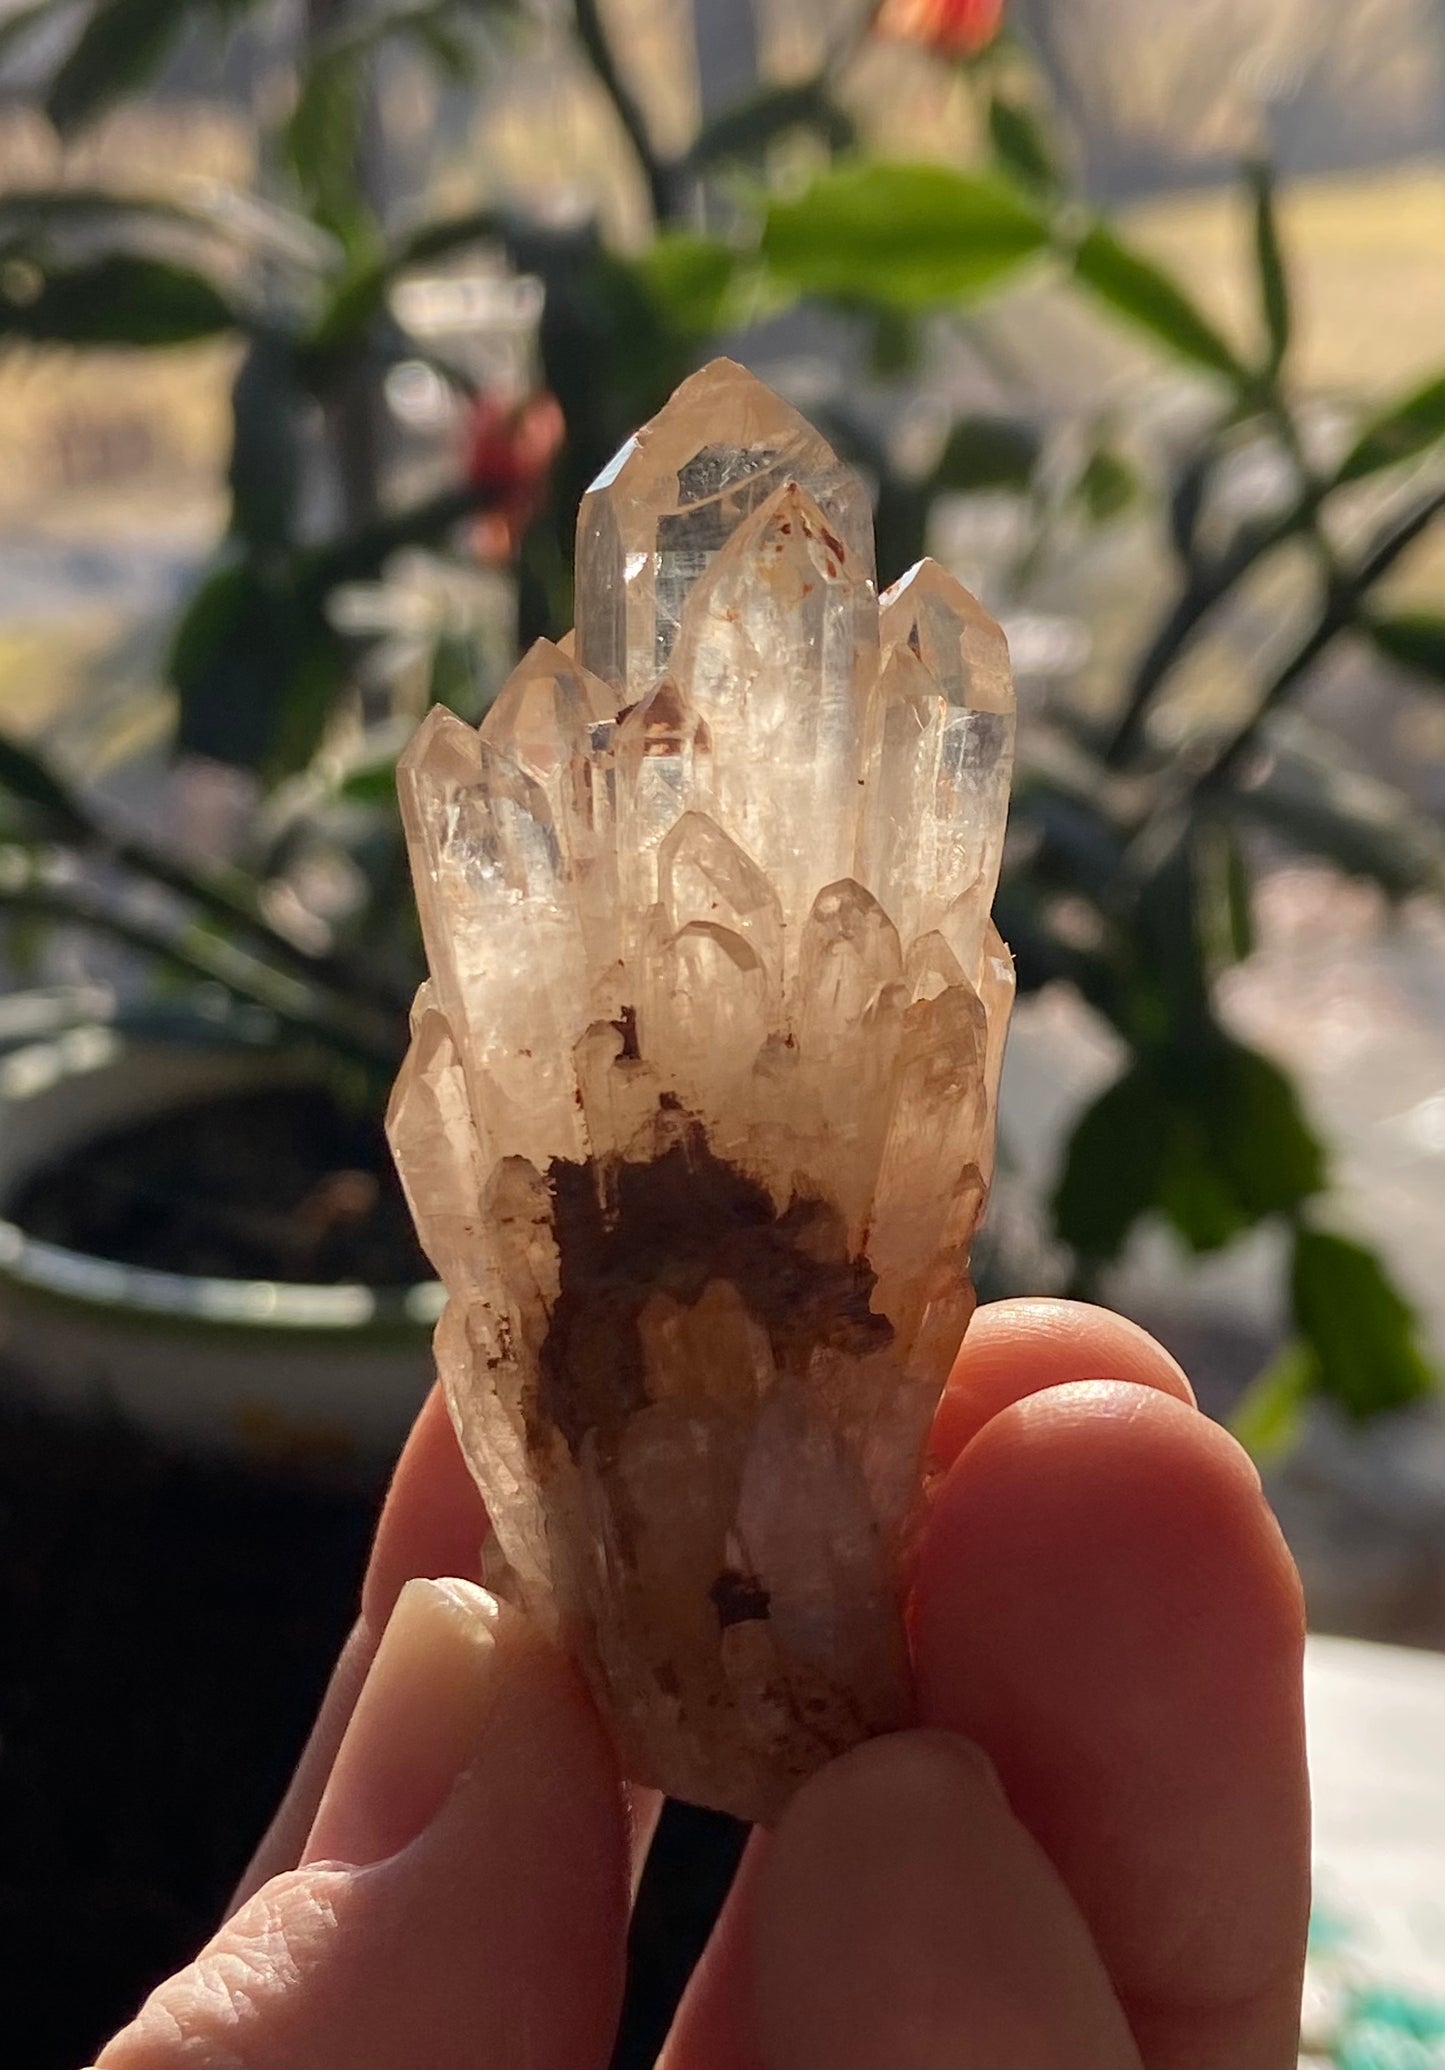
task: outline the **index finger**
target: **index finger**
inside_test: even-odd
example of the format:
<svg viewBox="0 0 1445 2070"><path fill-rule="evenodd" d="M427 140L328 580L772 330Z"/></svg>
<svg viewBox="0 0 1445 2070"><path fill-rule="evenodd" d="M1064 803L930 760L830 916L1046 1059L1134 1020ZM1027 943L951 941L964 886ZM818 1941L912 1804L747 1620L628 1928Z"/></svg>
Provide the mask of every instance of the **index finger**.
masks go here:
<svg viewBox="0 0 1445 2070"><path fill-rule="evenodd" d="M1164 1391L1095 1380L1030 1393L993 1417L960 1453L936 1497L921 1549L913 1616L921 1721L969 1736L993 1759L1015 1812L1042 1844L1085 1915L1150 2070L1281 2070L1294 2062L1308 1896L1308 1815L1302 1724L1302 1609L1297 1577L1250 1463L1225 1432Z"/></svg>

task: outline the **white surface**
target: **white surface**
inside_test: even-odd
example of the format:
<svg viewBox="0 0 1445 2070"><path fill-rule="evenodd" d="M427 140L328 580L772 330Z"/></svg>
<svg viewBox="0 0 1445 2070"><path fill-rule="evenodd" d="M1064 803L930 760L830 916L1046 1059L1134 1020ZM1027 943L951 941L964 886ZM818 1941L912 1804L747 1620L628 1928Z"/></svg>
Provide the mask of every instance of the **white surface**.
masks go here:
<svg viewBox="0 0 1445 2070"><path fill-rule="evenodd" d="M1445 1656L1349 1640L1311 1637L1306 1653L1306 1705L1313 1803L1317 1914L1340 1920L1348 1929L1352 1953L1381 1976L1435 1997L1445 1996Z"/></svg>

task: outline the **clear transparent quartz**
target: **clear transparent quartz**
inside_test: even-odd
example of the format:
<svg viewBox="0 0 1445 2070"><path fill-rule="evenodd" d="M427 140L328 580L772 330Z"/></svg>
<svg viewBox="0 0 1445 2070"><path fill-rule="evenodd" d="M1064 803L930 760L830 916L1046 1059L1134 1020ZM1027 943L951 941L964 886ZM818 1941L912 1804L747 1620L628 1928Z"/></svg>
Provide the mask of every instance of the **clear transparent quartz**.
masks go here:
<svg viewBox="0 0 1445 2070"><path fill-rule="evenodd" d="M436 1342L439 1371L513 1591L584 1668L631 1778L749 1819L771 1819L801 1777L852 1742L907 1721L911 1697L898 1594L932 1415L972 1308L968 1247L987 1192L1013 965L990 920L1007 807L1014 720L1007 650L1000 629L950 575L926 561L877 598L867 493L802 417L738 366L719 360L690 379L599 476L579 515L576 640L526 655L478 732L438 708L402 757L399 782L429 968L387 1124L420 1234L448 1294Z"/></svg>

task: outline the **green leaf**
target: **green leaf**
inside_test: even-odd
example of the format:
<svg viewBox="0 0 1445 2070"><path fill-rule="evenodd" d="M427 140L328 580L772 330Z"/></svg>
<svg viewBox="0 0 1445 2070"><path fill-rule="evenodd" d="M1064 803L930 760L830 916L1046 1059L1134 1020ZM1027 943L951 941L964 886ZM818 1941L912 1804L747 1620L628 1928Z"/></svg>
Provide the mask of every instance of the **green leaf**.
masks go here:
<svg viewBox="0 0 1445 2070"><path fill-rule="evenodd" d="M216 649L223 644L246 609L256 579L249 561L236 559L222 564L204 577L191 596L174 630L167 669L173 681L181 682L209 664Z"/></svg>
<svg viewBox="0 0 1445 2070"><path fill-rule="evenodd" d="M90 828L67 788L51 771L43 758L7 735L0 734L0 788L42 814L50 831L67 838L86 837Z"/></svg>
<svg viewBox="0 0 1445 2070"><path fill-rule="evenodd" d="M702 338L712 335L723 326L741 257L731 246L697 232L663 232L633 264L642 288L664 321L682 336Z"/></svg>
<svg viewBox="0 0 1445 2070"><path fill-rule="evenodd" d="M988 116L990 139L994 155L1002 169L1024 186L1045 195L1056 195L1062 185L1060 170L1037 115L1024 104L1005 99L995 94L989 103Z"/></svg>
<svg viewBox="0 0 1445 2070"><path fill-rule="evenodd" d="M1109 522L1136 503L1140 494L1140 483L1134 470L1123 457L1106 445L1099 445L1090 455L1079 477L1074 492L1091 522L1097 525Z"/></svg>
<svg viewBox="0 0 1445 2070"><path fill-rule="evenodd" d="M1273 1464L1290 1452L1300 1435L1305 1407L1316 1388L1318 1368L1306 1346L1296 1342L1288 1344L1252 1379L1236 1403L1228 1423L1233 1434L1259 1467Z"/></svg>
<svg viewBox="0 0 1445 2070"><path fill-rule="evenodd" d="M1445 616L1428 610L1390 615L1376 615L1366 620L1364 627L1376 646L1391 662L1438 685L1445 684Z"/></svg>
<svg viewBox="0 0 1445 2070"><path fill-rule="evenodd" d="M360 178L359 155L366 100L370 49L367 41L348 37L334 48L317 50L302 76L301 90L284 135L284 153L309 212L349 248L357 242L369 215Z"/></svg>
<svg viewBox="0 0 1445 2070"><path fill-rule="evenodd" d="M800 198L772 200L762 228L761 249L770 271L785 287L859 306L883 303L910 310L978 296L1045 246L1048 232L1042 216L1016 189L996 179L935 165L880 162L850 165L824 174Z"/></svg>
<svg viewBox="0 0 1445 2070"><path fill-rule="evenodd" d="M1211 966L1217 969L1245 960L1254 948L1251 880L1237 828L1218 821L1196 829L1200 866L1201 928L1210 954Z"/></svg>
<svg viewBox="0 0 1445 2070"><path fill-rule="evenodd" d="M347 681L348 646L323 618L322 596L265 574L249 559L220 566L200 587L180 622L172 647L168 673L179 695L179 747L259 774L269 783L303 768L318 745L327 719Z"/></svg>
<svg viewBox="0 0 1445 2070"><path fill-rule="evenodd" d="M1122 243L1106 225L1098 224L1087 233L1073 254L1075 277L1116 311L1183 358L1242 387L1250 379L1225 339L1176 283L1157 264Z"/></svg>
<svg viewBox="0 0 1445 2070"><path fill-rule="evenodd" d="M1277 373L1285 358L1291 335L1290 299L1274 201L1274 180L1271 168L1261 161L1248 167L1247 176L1254 200L1254 244L1261 310L1267 345L1266 368L1270 375Z"/></svg>
<svg viewBox="0 0 1445 2070"><path fill-rule="evenodd" d="M58 129L67 133L90 121L112 103L144 84L160 64L193 7L190 0L98 0L75 42L53 78L46 97L46 112Z"/></svg>
<svg viewBox="0 0 1445 2070"><path fill-rule="evenodd" d="M1295 1323L1316 1365L1316 1386L1350 1417L1358 1419L1405 1405L1432 1392L1440 1382L1419 1347L1415 1315L1389 1279L1379 1259L1367 1248L1328 1232L1302 1227L1297 1234L1290 1281Z"/></svg>
<svg viewBox="0 0 1445 2070"><path fill-rule="evenodd" d="M294 358L285 340L267 336L255 340L238 370L232 392L233 438L229 472L232 530L253 547L283 547L290 543L300 475L306 397L298 381Z"/></svg>
<svg viewBox="0 0 1445 2070"><path fill-rule="evenodd" d="M173 637L168 673L180 699L178 746L232 766L258 771L265 766L273 748L298 633L294 604L273 585L267 585L252 562L243 558L220 566L201 583L183 614Z"/></svg>
<svg viewBox="0 0 1445 2070"><path fill-rule="evenodd" d="M1116 1256L1133 1224L1149 1211L1163 1213L1193 1250L1214 1251L1269 1214L1293 1211L1323 1184L1323 1154L1302 1116L1290 1081L1267 1059L1217 1035L1201 1047L1143 1057L1089 1109L1073 1131L1053 1206L1056 1232L1084 1258L1099 1262Z"/></svg>
<svg viewBox="0 0 1445 2070"><path fill-rule="evenodd" d="M73 239L89 258L96 256L96 245L142 232L182 230L216 235L219 227L214 216L176 201L144 196L131 196L99 188L78 186L71 188L19 187L0 196L0 244L23 256L29 254L39 260L53 242L63 254L66 239Z"/></svg>
<svg viewBox="0 0 1445 2070"><path fill-rule="evenodd" d="M1411 459L1440 439L1445 430L1445 376L1435 375L1368 421L1337 470L1335 480L1342 485Z"/></svg>
<svg viewBox="0 0 1445 2070"><path fill-rule="evenodd" d="M846 149L856 140L853 120L832 98L823 79L768 86L741 105L723 110L705 123L683 161L690 171L699 171L733 159L757 160L775 139L801 127L815 131L834 151Z"/></svg>
<svg viewBox="0 0 1445 2070"><path fill-rule="evenodd" d="M1026 419L987 415L970 415L955 422L930 482L934 489L966 493L1004 488L1026 490L1039 458L1043 442L1038 428Z"/></svg>
<svg viewBox="0 0 1445 2070"><path fill-rule="evenodd" d="M1100 1263L1116 1256L1135 1222L1158 1204L1172 1119L1163 1091L1145 1066L1136 1064L1096 1100L1074 1127L1053 1201L1055 1233L1086 1259Z"/></svg>
<svg viewBox="0 0 1445 2070"><path fill-rule="evenodd" d="M351 654L347 642L318 615L305 618L289 645L289 668L277 711L273 737L261 770L270 783L305 769L319 748L334 708L351 680Z"/></svg>
<svg viewBox="0 0 1445 2070"><path fill-rule="evenodd" d="M1242 962L1253 953L1255 945L1251 879L1241 843L1226 829L1224 876L1224 886L1229 942L1234 960Z"/></svg>
<svg viewBox="0 0 1445 2070"><path fill-rule="evenodd" d="M39 341L79 346L164 346L191 342L236 328L240 318L218 286L201 272L158 259L116 254L60 268L14 258L0 266L0 336L6 332Z"/></svg>
<svg viewBox="0 0 1445 2070"><path fill-rule="evenodd" d="M396 795L396 759L392 756L355 769L344 778L338 788L338 796L349 803L372 806L393 803Z"/></svg>
<svg viewBox="0 0 1445 2070"><path fill-rule="evenodd" d="M1194 830L1187 826L1179 830L1140 883L1135 900L1134 939L1142 986L1144 1012L1136 1030L1143 1041L1160 1045L1169 1041L1207 1048L1216 1034L1210 1006L1210 982L1201 930L1201 892Z"/></svg>
<svg viewBox="0 0 1445 2070"><path fill-rule="evenodd" d="M1193 1104L1209 1151L1225 1185L1249 1223L1275 1213L1293 1211L1322 1188L1326 1179L1324 1151L1305 1118L1293 1085L1283 1071L1268 1058L1239 1044L1222 1041L1200 1060L1193 1082Z"/></svg>
<svg viewBox="0 0 1445 2070"><path fill-rule="evenodd" d="M1162 1147L1157 1206L1194 1253L1207 1253L1220 1249L1252 1225L1254 1218L1239 1200L1216 1155L1206 1117L1196 1108L1174 1103Z"/></svg>

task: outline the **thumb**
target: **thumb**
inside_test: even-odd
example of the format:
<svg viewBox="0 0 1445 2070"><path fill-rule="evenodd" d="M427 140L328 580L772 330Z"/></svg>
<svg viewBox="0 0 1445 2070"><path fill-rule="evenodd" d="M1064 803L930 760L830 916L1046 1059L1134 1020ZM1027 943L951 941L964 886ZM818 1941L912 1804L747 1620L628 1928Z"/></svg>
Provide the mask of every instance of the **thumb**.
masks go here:
<svg viewBox="0 0 1445 2070"><path fill-rule="evenodd" d="M468 1582L412 1580L400 1594L337 1755L301 1866L264 1884L183 1972L163 1983L99 2058L96 2070L303 2070L480 2070L602 2070L608 2059L620 1996L628 1888L626 1834L620 1785L600 1728L570 1668L520 1617Z"/></svg>
<svg viewBox="0 0 1445 2070"><path fill-rule="evenodd" d="M943 2062L962 2070L1053 2070L1066 2062L1098 2070L1141 2070L1125 2019L1083 1920L1052 1866L1011 1813L988 1760L968 1742L943 1733L911 1731L867 1743L816 1774L791 1803L763 1860L756 1920L755 1969L759 2034L767 2070L934 2070Z"/></svg>

